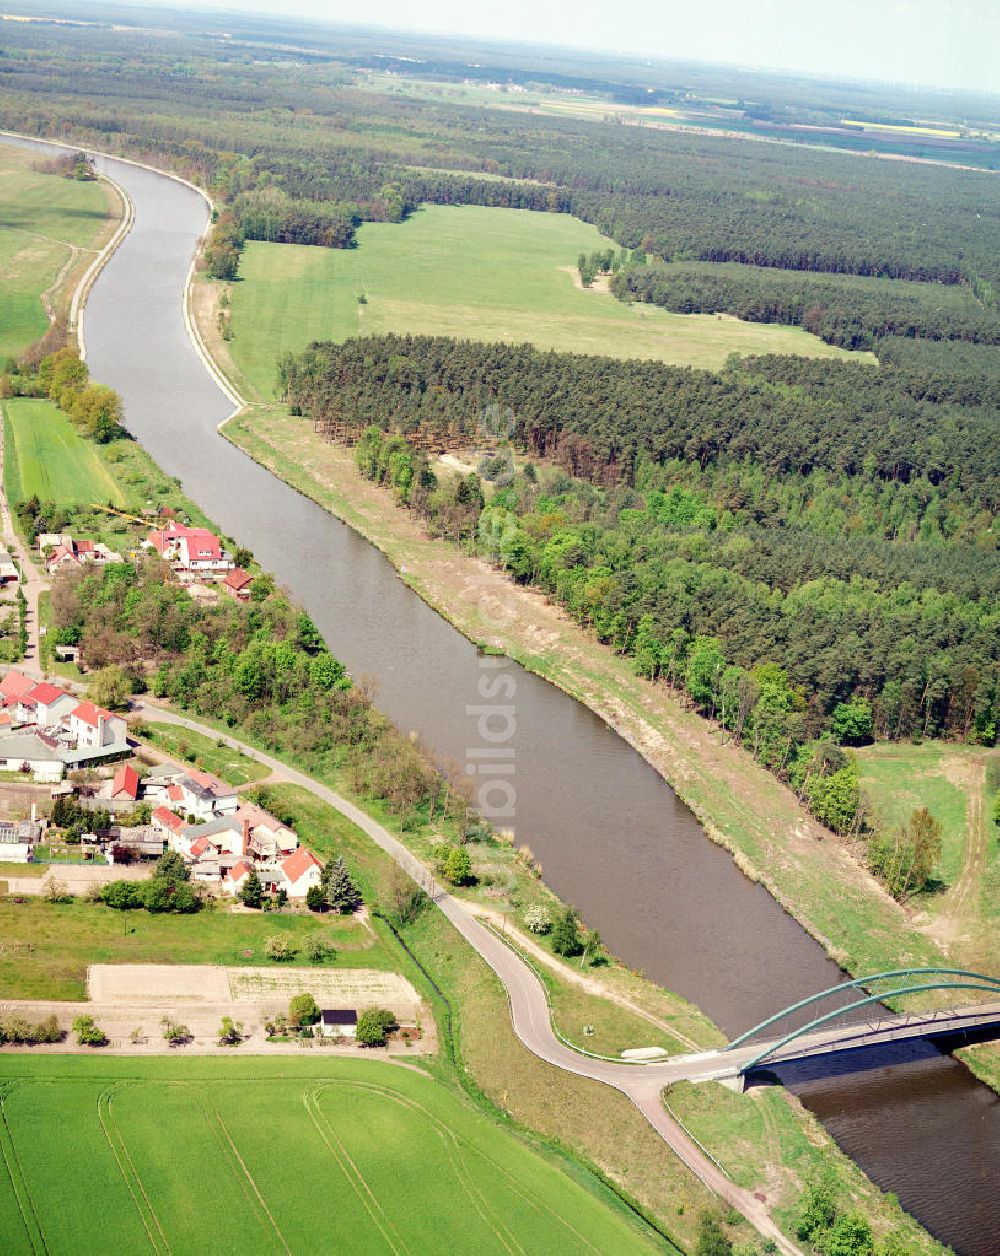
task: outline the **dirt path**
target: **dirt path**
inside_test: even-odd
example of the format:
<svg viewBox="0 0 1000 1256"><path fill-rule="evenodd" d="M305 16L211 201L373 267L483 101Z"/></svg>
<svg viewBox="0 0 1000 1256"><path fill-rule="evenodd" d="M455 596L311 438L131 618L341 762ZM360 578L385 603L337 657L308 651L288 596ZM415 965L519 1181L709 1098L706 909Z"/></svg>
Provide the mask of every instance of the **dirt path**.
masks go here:
<svg viewBox="0 0 1000 1256"><path fill-rule="evenodd" d="M977 893L985 881L991 823L988 816L987 783L987 759L984 754L968 758L955 758L949 762L947 777L966 792L967 798L965 847L960 873L944 898L941 910L932 926L932 931L948 944L960 940L967 948L968 963L988 971L996 955L991 955L991 940L985 933L987 926Z"/></svg>

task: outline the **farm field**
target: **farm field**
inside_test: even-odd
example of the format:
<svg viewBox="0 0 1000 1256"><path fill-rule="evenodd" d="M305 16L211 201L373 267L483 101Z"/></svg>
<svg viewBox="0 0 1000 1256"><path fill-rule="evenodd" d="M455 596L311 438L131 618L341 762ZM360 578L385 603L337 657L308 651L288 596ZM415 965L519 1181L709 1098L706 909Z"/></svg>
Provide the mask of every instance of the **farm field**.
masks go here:
<svg viewBox="0 0 1000 1256"><path fill-rule="evenodd" d="M265 938L281 934L297 951L300 964L307 941L319 935L337 950L331 965L395 970L400 967L401 954L376 925L374 933L350 916L231 912L224 907L187 916L148 913L142 910L125 913L91 903L52 904L38 897L19 902L0 900L0 998L43 1000L85 1000L87 968L93 964L215 964L230 967L274 965L264 955Z"/></svg>
<svg viewBox="0 0 1000 1256"><path fill-rule="evenodd" d="M119 507L125 504L124 494L100 455L96 444L81 437L62 411L48 400L11 398L2 403L5 421L5 487L10 501L23 500L32 496L67 507L88 505L96 501L110 502Z"/></svg>
<svg viewBox="0 0 1000 1256"><path fill-rule="evenodd" d="M50 290L55 304L60 303L113 230L112 195L104 183L80 182L31 170L39 155L0 143L0 359L17 354L43 335L50 323L40 296Z"/></svg>
<svg viewBox="0 0 1000 1256"><path fill-rule="evenodd" d="M1000 754L984 748L928 743L921 745L898 743L872 746L856 751L862 789L879 827L889 831L899 827L918 808L925 805L942 825L942 852L936 885L912 901L922 916L924 931L939 940L953 956L985 972L996 968L995 928L1000 915L1000 857L989 813Z"/></svg>
<svg viewBox="0 0 1000 1256"><path fill-rule="evenodd" d="M452 1251L640 1252L662 1250L592 1181L563 1173L555 1161L524 1145L443 1087L414 1070L354 1060L212 1060L32 1059L21 1056L6 1062L0 1142L7 1171L0 1180L0 1224L6 1255L123 1251L243 1253L330 1251L409 1253ZM70 1136L75 1154L64 1154Z"/></svg>
<svg viewBox="0 0 1000 1256"><path fill-rule="evenodd" d="M567 215L482 207L425 206L402 224L365 223L358 232L358 248L349 250L249 242L231 296L232 341L221 343L223 362L228 354L238 386L253 400L273 399L278 355L303 349L310 341L389 332L434 334L489 341L532 342L543 348L720 368L731 353L797 353L816 357L847 356L800 329L743 322L727 316L673 314L653 306L621 304L607 292L581 289L574 282L577 256L612 245L597 229Z"/></svg>

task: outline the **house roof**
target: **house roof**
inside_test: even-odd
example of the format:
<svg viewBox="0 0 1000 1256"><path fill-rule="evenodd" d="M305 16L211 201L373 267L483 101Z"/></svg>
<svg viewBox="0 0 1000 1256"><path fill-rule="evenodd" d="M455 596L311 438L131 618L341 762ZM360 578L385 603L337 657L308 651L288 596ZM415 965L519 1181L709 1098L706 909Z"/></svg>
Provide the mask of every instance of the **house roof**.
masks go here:
<svg viewBox="0 0 1000 1256"><path fill-rule="evenodd" d="M6 704L16 701L25 696L36 686L37 682L23 673L13 669L8 671L0 682L0 694Z"/></svg>
<svg viewBox="0 0 1000 1256"><path fill-rule="evenodd" d="M89 701L85 701L78 704L72 714L74 718L95 728L99 727L100 719L108 720L113 718L112 712L104 708L99 707Z"/></svg>
<svg viewBox="0 0 1000 1256"><path fill-rule="evenodd" d="M193 856L197 857L208 851L213 849L212 844L205 836L201 836L191 845L189 853Z"/></svg>
<svg viewBox="0 0 1000 1256"><path fill-rule="evenodd" d="M152 818L165 826L175 833L179 833L185 826L185 822L171 810L163 805L158 805L152 813Z"/></svg>
<svg viewBox="0 0 1000 1256"><path fill-rule="evenodd" d="M214 797L225 797L236 794L236 789L213 774L192 769L186 772L184 779L189 788L192 784L196 787L190 791L198 795L200 791Z"/></svg>
<svg viewBox="0 0 1000 1256"><path fill-rule="evenodd" d="M113 779L112 790L112 798L123 792L133 800L137 797L139 785L139 776L132 764L124 763L117 768Z"/></svg>
<svg viewBox="0 0 1000 1256"><path fill-rule="evenodd" d="M321 1023L325 1025L356 1025L358 1020L358 1012L354 1009L322 1009L320 1015Z"/></svg>
<svg viewBox="0 0 1000 1256"><path fill-rule="evenodd" d="M288 880L292 882L298 881L313 865L320 869L323 865L309 850L301 846L281 862L281 868Z"/></svg>
<svg viewBox="0 0 1000 1256"><path fill-rule="evenodd" d="M161 555L176 542L186 541L189 557L218 559L222 557L221 540L208 529L185 527L171 523L167 528L153 531L147 539L147 543L157 550Z"/></svg>
<svg viewBox="0 0 1000 1256"><path fill-rule="evenodd" d="M251 871L250 867L244 860L240 860L229 869L228 876L231 880L236 881L241 879Z"/></svg>
<svg viewBox="0 0 1000 1256"><path fill-rule="evenodd" d="M244 569L237 567L230 571L223 582L224 586L237 591L241 590L253 582L254 577Z"/></svg>
<svg viewBox="0 0 1000 1256"><path fill-rule="evenodd" d="M53 703L61 697L71 697L64 690L49 682L41 682L33 687L26 696L26 702L47 705Z"/></svg>
<svg viewBox="0 0 1000 1256"><path fill-rule="evenodd" d="M77 554L88 553L92 553L96 552L95 542L87 539L73 540L73 548Z"/></svg>
<svg viewBox="0 0 1000 1256"><path fill-rule="evenodd" d="M28 732L0 737L0 758L9 759L19 759L25 761L65 761L64 756L57 748L57 744L35 732Z"/></svg>
<svg viewBox="0 0 1000 1256"><path fill-rule="evenodd" d="M174 802L182 802L184 797L184 792L181 786L175 783L171 783L167 787L165 792L168 798Z"/></svg>

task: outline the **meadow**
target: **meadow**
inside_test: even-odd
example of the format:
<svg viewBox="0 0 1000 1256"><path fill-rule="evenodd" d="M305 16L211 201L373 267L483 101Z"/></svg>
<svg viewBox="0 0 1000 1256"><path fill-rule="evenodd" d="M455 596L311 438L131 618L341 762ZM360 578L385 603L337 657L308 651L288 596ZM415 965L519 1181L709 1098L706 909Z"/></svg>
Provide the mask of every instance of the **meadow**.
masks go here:
<svg viewBox="0 0 1000 1256"><path fill-rule="evenodd" d="M543 348L628 358L649 358L675 364L719 369L731 353L791 353L821 357L846 356L799 328L747 323L728 316L673 314L653 306L621 304L607 292L576 286L575 268L578 255L613 246L596 228L567 215L474 206L424 206L402 224L364 223L358 232L358 248L347 250L248 242L231 296L232 342L225 343L239 387L253 400L273 399L277 357L319 339L342 341L352 336L390 332L434 334L487 341L531 342Z"/></svg>
<svg viewBox="0 0 1000 1256"><path fill-rule="evenodd" d="M361 1060L296 1060L293 1072L282 1060L21 1058L8 1059L2 1097L0 1224L6 1255L123 1251L243 1253L344 1250L355 1253L464 1251L637 1252L661 1250L598 1185L562 1173L556 1160L528 1147L436 1082L410 1069ZM66 1128L72 1128L73 1154L67 1155Z"/></svg>
<svg viewBox="0 0 1000 1256"><path fill-rule="evenodd" d="M23 500L33 496L66 507L90 505L95 502L111 502L118 508L125 504L124 493L103 459L96 444L81 437L62 411L48 400L11 398L2 403L5 425L5 488L10 502Z"/></svg>
<svg viewBox="0 0 1000 1256"><path fill-rule="evenodd" d="M0 988L4 998L44 1000L81 1000L87 998L87 969L91 964L140 963L215 964L232 967L274 964L264 954L265 939L279 934L297 951L296 962L301 964L308 940L318 936L337 950L331 966L399 970L402 954L379 923L373 932L352 917L295 913L233 913L223 907L191 915L151 914L141 910L124 912L84 901L56 905L37 897L17 901L4 897L0 902ZM7 888L0 874L0 890Z"/></svg>
<svg viewBox="0 0 1000 1256"><path fill-rule="evenodd" d="M53 304L60 304L108 236L114 224L109 217L111 202L107 186L98 182L81 182L32 171L32 163L39 161L39 155L0 143L0 360L18 353L43 335L50 323L40 296L52 290Z"/></svg>
<svg viewBox="0 0 1000 1256"><path fill-rule="evenodd" d="M218 775L231 784L238 786L260 780L269 775L269 769L246 756L201 734L166 723L153 722L145 724L142 735L145 739L167 754L194 764L199 769Z"/></svg>

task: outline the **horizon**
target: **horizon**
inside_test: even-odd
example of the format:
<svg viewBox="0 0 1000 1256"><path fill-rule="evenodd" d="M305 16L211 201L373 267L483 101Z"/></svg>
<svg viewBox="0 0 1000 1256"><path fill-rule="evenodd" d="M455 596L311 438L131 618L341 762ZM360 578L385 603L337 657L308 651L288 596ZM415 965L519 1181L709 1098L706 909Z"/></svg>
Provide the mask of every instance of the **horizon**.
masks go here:
<svg viewBox="0 0 1000 1256"><path fill-rule="evenodd" d="M326 29L360 28L408 37L466 40L632 58L649 63L693 63L746 73L774 73L836 82L873 84L904 90L1000 96L1000 79L995 68L1000 47L1000 11L983 0L939 4L933 0L845 0L836 6L811 4L809 17L803 17L801 0L761 0L750 15L740 0L706 0L696 14L675 12L651 0L620 0L614 34L605 32L606 18L596 0L583 0L569 28L554 6L513 0L502 7L492 2L469 9L456 0L426 0L418 26L411 6L399 0L383 0L379 13L359 22L355 11L339 0L293 0L293 5L279 10L276 0L179 0L179 8L188 12L225 13L308 21ZM643 48L618 33L628 26L645 29L649 37ZM129 7L154 9L157 0L140 0Z"/></svg>

